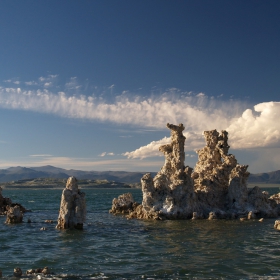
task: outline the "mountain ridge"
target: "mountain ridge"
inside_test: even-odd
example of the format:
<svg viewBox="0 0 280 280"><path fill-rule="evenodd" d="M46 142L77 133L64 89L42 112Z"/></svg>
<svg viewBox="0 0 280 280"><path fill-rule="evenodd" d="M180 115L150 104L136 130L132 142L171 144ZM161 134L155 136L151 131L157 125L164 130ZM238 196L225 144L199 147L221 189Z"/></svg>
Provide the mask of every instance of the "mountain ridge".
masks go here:
<svg viewBox="0 0 280 280"><path fill-rule="evenodd" d="M49 165L37 167L24 167L18 166L5 169L0 169L0 183L4 183L8 182L28 179L43 178L65 179L70 176L74 176L78 179L83 180L87 179L92 180L101 180L116 181L126 183L139 183L143 175L148 172L139 172L117 171L86 171L73 169L69 169L69 170ZM248 183L280 183L280 170L275 170L277 171L259 173L255 174L250 174L248 179ZM154 178L155 174L156 176L156 172L150 172Z"/></svg>
<svg viewBox="0 0 280 280"><path fill-rule="evenodd" d="M69 170L52 166L47 164L46 166L34 167L19 167L21 166L6 168L8 169L0 169L0 183L4 183L14 181L29 179L44 178L65 179L70 176L74 176L78 179L83 180L87 179L94 180L101 180L116 181L126 183L139 183L143 175L148 172L138 172L116 171L87 171L71 169ZM156 172L149 172L155 177Z"/></svg>

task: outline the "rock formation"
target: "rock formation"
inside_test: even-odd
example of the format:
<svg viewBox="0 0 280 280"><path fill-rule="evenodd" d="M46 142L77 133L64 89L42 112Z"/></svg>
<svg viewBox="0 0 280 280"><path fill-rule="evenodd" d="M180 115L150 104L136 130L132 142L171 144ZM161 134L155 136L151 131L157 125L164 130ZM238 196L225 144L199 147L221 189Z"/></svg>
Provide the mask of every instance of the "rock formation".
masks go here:
<svg viewBox="0 0 280 280"><path fill-rule="evenodd" d="M18 216L20 216L20 214L18 214L18 208L21 213L21 215L27 211L21 204L17 203L12 203L11 199L9 198L3 197L2 193L2 189L0 186L0 215L7 215L9 211L9 215L12 215L12 212L15 211L17 212L15 214ZM16 207L16 206L18 207L14 210L12 209ZM11 222L13 219L14 218L11 218ZM22 217L21 220L22 222Z"/></svg>
<svg viewBox="0 0 280 280"><path fill-rule="evenodd" d="M8 224L12 224L21 223L23 219L23 215L19 206L17 205L13 207L7 206L8 212L7 210L6 222L4 223Z"/></svg>
<svg viewBox="0 0 280 280"><path fill-rule="evenodd" d="M14 271L13 275L16 277L21 277L22 276L22 272L21 268L17 267L13 269L15 270Z"/></svg>
<svg viewBox="0 0 280 280"><path fill-rule="evenodd" d="M139 204L135 202L131 193L126 193L122 195L121 194L118 198L114 198L112 202L112 209L108 212L115 214L127 214L132 210L136 208Z"/></svg>
<svg viewBox="0 0 280 280"><path fill-rule="evenodd" d="M274 224L274 228L278 230L280 230L280 220L276 220Z"/></svg>
<svg viewBox="0 0 280 280"><path fill-rule="evenodd" d="M132 203L126 205L126 211L121 213L128 213L128 218L153 219L191 219L207 218L211 220L219 218L234 218L253 219L263 217L275 217L280 213L279 196L269 197L266 192L261 192L257 186L250 191L247 187L247 179L249 175L247 171L248 166L238 164L234 155L228 153L230 147L228 144L228 134L225 130L220 133L215 130L203 132L207 146L197 151L198 157L198 161L194 169L184 165L185 158L184 147L185 138L183 134L184 127L183 124L176 125L166 124L171 131L171 143L160 147L159 149L165 156L165 164L153 179L150 173L145 174L141 180L143 196L142 204L136 207L132 207ZM111 213L117 213L115 209L118 201L114 199Z"/></svg>
<svg viewBox="0 0 280 280"><path fill-rule="evenodd" d="M57 229L64 229L73 228L82 229L86 218L86 210L85 193L81 192L78 187L77 180L75 177L69 177L67 181L66 186L62 193L61 203L60 208L58 220Z"/></svg>

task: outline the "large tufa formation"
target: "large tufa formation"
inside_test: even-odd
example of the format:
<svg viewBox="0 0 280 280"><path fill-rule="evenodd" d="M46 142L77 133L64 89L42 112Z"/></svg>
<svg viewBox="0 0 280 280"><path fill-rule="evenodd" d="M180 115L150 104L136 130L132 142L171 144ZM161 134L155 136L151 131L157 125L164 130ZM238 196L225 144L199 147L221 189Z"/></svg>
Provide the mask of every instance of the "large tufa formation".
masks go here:
<svg viewBox="0 0 280 280"><path fill-rule="evenodd" d="M183 134L184 127L183 124L176 125L168 124L166 125L171 131L171 144L163 145L159 149L165 155L165 163L153 180L150 173L145 174L141 179L143 196L142 204L137 207L134 211L131 211L128 217L132 218L153 219L165 219L192 218L193 212L199 210L198 203L193 186L193 181L191 177L192 168L184 165L185 156L184 147L185 138Z"/></svg>
<svg viewBox="0 0 280 280"><path fill-rule="evenodd" d="M77 180L75 177L69 177L67 181L66 186L62 193L61 202L58 220L57 229L64 229L73 228L82 229L86 218L86 210L85 193L81 192L78 187Z"/></svg>
<svg viewBox="0 0 280 280"><path fill-rule="evenodd" d="M247 185L247 180L250 173L247 171L248 165L239 165L234 155L228 153L230 147L228 144L228 133L223 130L220 134L215 130L210 131L205 131L204 134L206 145L203 149L197 151L198 155L198 161L194 169L192 176L194 180L194 188L201 206L204 216L210 212L216 217L224 218L245 216L248 218L253 218L259 216L274 217L278 215L278 209L277 204L274 199L269 199L268 193L260 191L258 187L248 190Z"/></svg>
<svg viewBox="0 0 280 280"><path fill-rule="evenodd" d="M184 149L185 138L183 134L184 127L183 124L176 125L166 124L171 131L171 144L161 146L159 150L165 154L165 164L153 179L150 173L145 174L141 179L143 196L142 204L135 208L128 211L128 218L153 219L185 219L190 218L194 219L203 218L213 219L220 218L237 218L250 219L260 217L274 217L278 215L279 211L278 203L280 199L273 197L269 197L267 192L263 192L257 187L250 190L247 187L247 179L249 175L247 171L248 165L239 165L234 155L228 153L229 148L228 141L228 134L225 130L219 133L215 130L203 132L206 142L206 146L202 149L197 151L198 155L198 161L193 171L190 167L184 165L185 156Z"/></svg>

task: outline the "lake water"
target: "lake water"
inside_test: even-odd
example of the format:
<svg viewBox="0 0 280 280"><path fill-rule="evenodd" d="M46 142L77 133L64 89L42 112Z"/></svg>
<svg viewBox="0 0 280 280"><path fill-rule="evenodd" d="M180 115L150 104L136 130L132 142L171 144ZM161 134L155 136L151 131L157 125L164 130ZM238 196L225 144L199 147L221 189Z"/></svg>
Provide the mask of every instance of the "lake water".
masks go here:
<svg viewBox="0 0 280 280"><path fill-rule="evenodd" d="M273 227L275 219L267 219L263 222L253 221L242 222L235 220L206 220L154 221L128 220L121 216L114 216L108 213L113 198L128 191L132 192L136 201L141 202L141 189L85 189L87 204L87 221L83 231L73 230L59 231L55 229L56 223L50 224L44 223L46 219L57 220L62 190L49 189L45 190L11 190L3 189L3 196L11 198L13 202L18 202L33 211L24 215L24 223L15 225L4 225L5 217L0 217L0 268L3 273L3 279L12 279L13 269L19 266L24 273L27 269L49 266L53 274L45 279L176 279L280 279L280 231L276 231ZM280 189L268 189L272 193L276 193ZM41 231L41 227L47 227L46 231ZM27 219L31 219L32 223L27 223Z"/></svg>

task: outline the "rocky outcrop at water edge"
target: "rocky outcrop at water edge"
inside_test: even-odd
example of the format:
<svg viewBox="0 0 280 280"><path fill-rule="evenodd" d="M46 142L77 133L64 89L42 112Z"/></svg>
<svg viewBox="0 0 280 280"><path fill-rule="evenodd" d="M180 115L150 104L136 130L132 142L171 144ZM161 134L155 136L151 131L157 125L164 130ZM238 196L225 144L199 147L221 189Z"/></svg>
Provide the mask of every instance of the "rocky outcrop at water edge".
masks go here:
<svg viewBox="0 0 280 280"><path fill-rule="evenodd" d="M59 212L58 223L56 227L58 229L66 229L71 228L82 229L86 218L86 208L85 193L80 191L76 178L72 176L68 178L66 185L62 193L60 208Z"/></svg>
<svg viewBox="0 0 280 280"><path fill-rule="evenodd" d="M17 223L22 222L23 213L24 213L27 211L21 204L17 203L12 203L11 199L9 198L3 197L2 193L2 189L0 186L0 215L6 215L7 217L6 223Z"/></svg>
<svg viewBox="0 0 280 280"><path fill-rule="evenodd" d="M228 144L228 133L225 131L218 132L217 130L205 131L204 135L206 143L205 147L197 151L198 157L198 161L194 169L184 165L185 158L184 147L185 138L183 134L184 127L183 124L176 125L168 124L167 125L171 132L171 143L160 147L159 150L165 155L165 163L161 169L153 179L149 172L143 176L141 180L143 197L142 204L132 207L131 203L126 204L126 209L125 214L128 213L128 218L149 219L193 219L208 218L206 219L233 218L254 219L264 217L276 217L279 213L279 196L275 196L269 197L268 192L262 192L257 186L251 190L247 188L247 180L250 173L247 171L248 165L239 165L234 155L228 153L230 147ZM110 213L119 213L114 205L122 202L115 199Z"/></svg>
<svg viewBox="0 0 280 280"><path fill-rule="evenodd" d="M23 220L23 213L21 211L19 206L17 205L13 207L8 206L7 216L6 217L6 224L12 224L21 223Z"/></svg>

